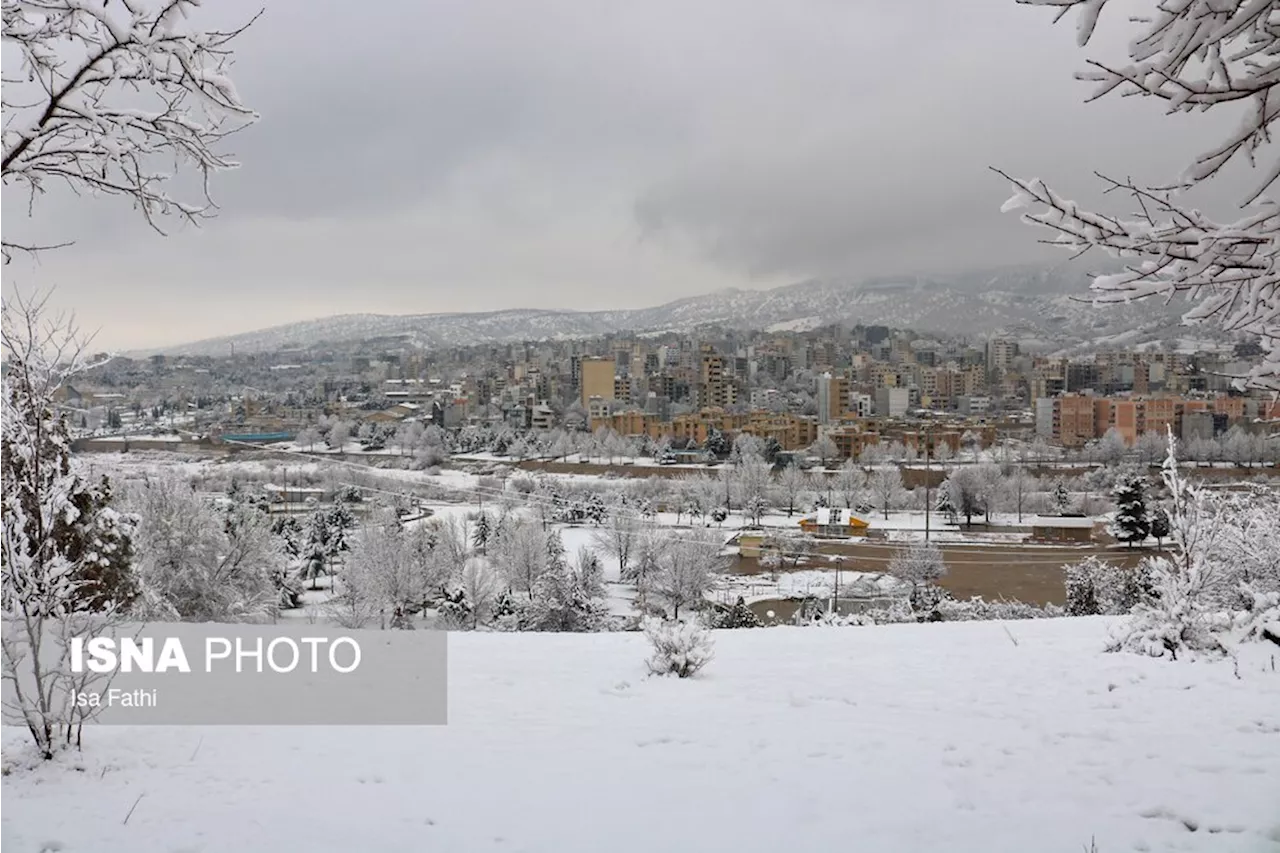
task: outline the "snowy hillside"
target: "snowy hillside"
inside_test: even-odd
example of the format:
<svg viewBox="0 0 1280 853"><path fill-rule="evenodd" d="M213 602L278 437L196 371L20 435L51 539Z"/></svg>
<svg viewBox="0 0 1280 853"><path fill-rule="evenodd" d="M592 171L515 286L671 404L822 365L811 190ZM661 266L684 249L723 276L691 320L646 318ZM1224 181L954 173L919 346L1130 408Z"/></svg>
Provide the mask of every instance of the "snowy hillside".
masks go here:
<svg viewBox="0 0 1280 853"><path fill-rule="evenodd" d="M717 633L717 658L691 681L644 677L645 640L638 634L459 634L450 636L450 724L435 728L92 728L83 754L33 768L19 762L21 733L5 730L4 850L127 853L139 851L547 851L933 851L960 853L1078 853L1094 841L1097 851L1280 851L1280 682L1265 644L1243 648L1237 678L1230 663L1177 663L1099 652L1109 623L1098 618L849 628L780 628ZM397 702L396 684L369 702Z"/></svg>
<svg viewBox="0 0 1280 853"><path fill-rule="evenodd" d="M1065 344L1130 331L1140 322L1146 323L1151 338L1178 324L1179 305L1111 306L1101 312L1085 302L1088 278L1082 266L1049 267L1022 267L952 276L883 278L864 281L813 281L767 290L728 290L689 298L646 309L585 312L538 310L513 310L485 313L402 315L355 314L307 321L165 349L170 354L226 355L234 345L235 352L247 353L380 338L396 338L412 345L434 347L592 336L621 331L685 331L709 325L749 329L803 329L834 322L878 324L944 334L988 335L998 333Z"/></svg>

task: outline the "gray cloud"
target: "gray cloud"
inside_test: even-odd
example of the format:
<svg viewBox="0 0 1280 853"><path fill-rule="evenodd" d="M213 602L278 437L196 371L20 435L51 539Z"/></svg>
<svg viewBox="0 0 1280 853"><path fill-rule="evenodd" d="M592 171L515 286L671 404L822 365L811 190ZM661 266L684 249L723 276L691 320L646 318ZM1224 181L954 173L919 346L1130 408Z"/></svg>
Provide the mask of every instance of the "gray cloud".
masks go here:
<svg viewBox="0 0 1280 853"><path fill-rule="evenodd" d="M1093 168L1158 180L1175 173L1208 136L1204 123L1163 117L1157 105L1128 100L1082 104L1088 88L1070 78L1088 55L1120 55L1126 31L1113 26L1089 52L1077 51L1071 29L1050 27L1050 14L1005 0L843 3L825 0L620 3L385 0L360 6L313 0L269 0L265 15L239 42L236 80L263 120L233 141L244 167L215 181L220 218L161 240L132 218L126 204L48 196L30 223L13 193L4 198L5 227L46 237L75 237L77 246L6 270L6 283L57 287L57 300L76 309L105 346L159 345L337 312L473 310L536 305L570 308L632 307L727 286L767 286L815 276L852 276L1019 262L1045 256L1035 233L997 210L1008 192L987 165L1050 178L1091 202ZM242 19L257 7L238 1L206 7L197 19L220 25Z"/></svg>

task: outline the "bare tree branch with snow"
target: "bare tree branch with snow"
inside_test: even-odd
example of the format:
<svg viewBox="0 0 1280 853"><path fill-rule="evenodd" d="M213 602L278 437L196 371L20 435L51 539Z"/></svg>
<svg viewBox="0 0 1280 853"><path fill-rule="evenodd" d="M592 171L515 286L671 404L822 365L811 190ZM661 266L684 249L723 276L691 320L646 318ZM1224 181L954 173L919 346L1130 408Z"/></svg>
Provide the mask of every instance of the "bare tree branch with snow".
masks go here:
<svg viewBox="0 0 1280 853"><path fill-rule="evenodd" d="M1224 330L1257 336L1264 351L1263 360L1236 384L1280 391L1280 208L1268 194L1280 173L1280 157L1259 165L1257 158L1280 108L1280 21L1274 3L1212 0L1171 0L1154 4L1153 14L1131 20L1143 29L1129 44L1129 63L1112 65L1095 59L1076 78L1096 85L1090 101L1117 92L1159 99L1171 113L1203 112L1229 105L1248 105L1245 114L1214 147L1200 154L1176 180L1160 188L1100 175L1109 193L1128 197L1134 209L1123 215L1089 212L1036 178L1022 179L997 171L1013 184L1014 194L1001 210L1042 207L1038 212L1023 214L1023 221L1055 232L1050 242L1080 254L1095 246L1130 262L1122 273L1096 276L1091 286L1094 304L1123 303L1156 296L1168 301L1181 294L1193 305L1182 317L1187 324L1214 322ZM1188 205L1181 194L1214 177L1232 160L1245 160L1262 174L1242 202L1242 214L1234 221L1217 221ZM1079 45L1088 45L1107 0L1017 0L1025 4L1057 7L1058 19L1077 8Z"/></svg>
<svg viewBox="0 0 1280 853"><path fill-rule="evenodd" d="M208 183L214 173L237 167L236 161L219 150L225 138L254 122L258 116L244 104L228 74L232 59L231 43L244 29L199 31L188 26L187 17L200 0L172 0L150 5L136 0L3 0L3 39L7 54L3 75L3 184L6 189L21 187L29 194L29 210L37 197L59 183L78 194L124 196L160 234L162 220L172 218L197 224L214 210ZM202 181L198 200L183 200L170 192L170 181L179 165L194 167ZM7 263L15 251L33 252L57 246L12 242L6 234L2 252Z"/></svg>

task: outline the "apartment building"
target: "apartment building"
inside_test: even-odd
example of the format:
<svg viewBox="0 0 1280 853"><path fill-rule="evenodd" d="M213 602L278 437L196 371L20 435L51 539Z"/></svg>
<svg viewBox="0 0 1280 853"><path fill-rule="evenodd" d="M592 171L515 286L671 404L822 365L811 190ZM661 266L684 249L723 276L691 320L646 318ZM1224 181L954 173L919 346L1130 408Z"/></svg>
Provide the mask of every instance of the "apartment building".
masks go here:
<svg viewBox="0 0 1280 853"><path fill-rule="evenodd" d="M590 400L594 397L604 400L614 399L615 389L615 362L613 358L585 358L580 359L580 399L584 407L589 407Z"/></svg>

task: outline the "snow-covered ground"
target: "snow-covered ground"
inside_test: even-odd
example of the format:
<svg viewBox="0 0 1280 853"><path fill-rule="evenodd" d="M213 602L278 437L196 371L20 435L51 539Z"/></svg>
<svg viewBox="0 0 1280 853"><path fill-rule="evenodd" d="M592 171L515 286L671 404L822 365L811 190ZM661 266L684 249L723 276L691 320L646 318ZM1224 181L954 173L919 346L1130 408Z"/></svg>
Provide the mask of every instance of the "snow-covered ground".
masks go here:
<svg viewBox="0 0 1280 853"><path fill-rule="evenodd" d="M7 728L2 828L4 850L121 853L144 851L553 851L972 851L978 853L1080 852L1094 839L1097 851L1280 851L1280 674L1271 668L1272 647L1245 648L1236 675L1230 663L1174 663L1099 652L1109 620L1094 618L853 628L778 628L717 633L717 657L701 675L689 681L645 677L642 635L463 634L450 636L450 724L433 728L93 728L83 756L32 769L21 764L21 733ZM394 684L370 702L398 701Z"/></svg>

